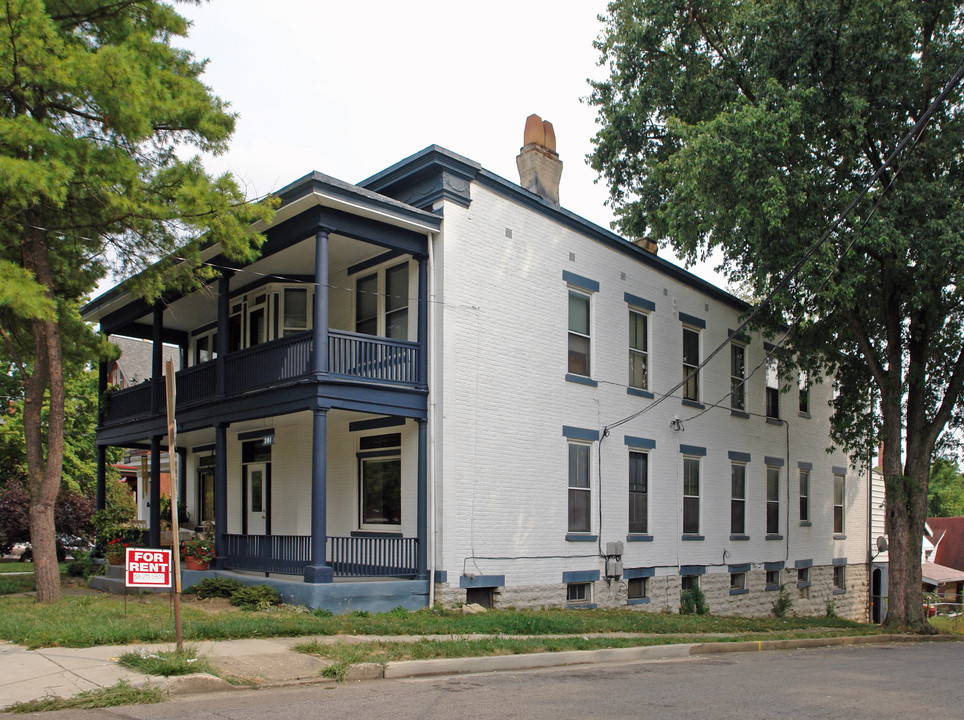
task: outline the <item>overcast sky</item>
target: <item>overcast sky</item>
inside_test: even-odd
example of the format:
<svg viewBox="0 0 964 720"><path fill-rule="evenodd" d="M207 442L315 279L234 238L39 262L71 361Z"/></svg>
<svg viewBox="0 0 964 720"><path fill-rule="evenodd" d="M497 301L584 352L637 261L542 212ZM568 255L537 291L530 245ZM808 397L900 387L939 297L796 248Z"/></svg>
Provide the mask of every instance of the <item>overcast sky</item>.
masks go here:
<svg viewBox="0 0 964 720"><path fill-rule="evenodd" d="M605 203L607 190L584 161L596 130L594 110L581 101L589 92L587 78L602 76L592 44L602 27L596 16L605 10L605 0L582 0L570 3L496 0L473 4L436 0L330 2L326 0L218 0L199 6L177 6L194 24L187 39L178 42L209 62L204 79L240 115L229 153L206 162L211 171L231 170L246 187L250 198L264 195L314 170L355 183L430 145L439 144L514 182L519 182L514 160L522 144L525 117L534 112L553 123L563 169L560 193L562 206L606 228L614 217ZM707 267L693 270L721 285Z"/></svg>

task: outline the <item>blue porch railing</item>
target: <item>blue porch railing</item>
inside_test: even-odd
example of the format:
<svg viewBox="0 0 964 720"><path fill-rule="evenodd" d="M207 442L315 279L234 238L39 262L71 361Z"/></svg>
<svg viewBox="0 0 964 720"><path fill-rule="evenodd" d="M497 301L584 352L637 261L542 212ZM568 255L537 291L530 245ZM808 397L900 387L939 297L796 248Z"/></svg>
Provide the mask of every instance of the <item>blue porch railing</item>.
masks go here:
<svg viewBox="0 0 964 720"><path fill-rule="evenodd" d="M416 575L418 538L390 537L329 537L327 545L327 559L336 577L387 577ZM310 561L310 537L287 535L248 535L226 534L226 568L258 572L300 575Z"/></svg>
<svg viewBox="0 0 964 720"><path fill-rule="evenodd" d="M419 347L417 343L341 331L329 330L329 373L367 380L413 384L418 382L418 357Z"/></svg>

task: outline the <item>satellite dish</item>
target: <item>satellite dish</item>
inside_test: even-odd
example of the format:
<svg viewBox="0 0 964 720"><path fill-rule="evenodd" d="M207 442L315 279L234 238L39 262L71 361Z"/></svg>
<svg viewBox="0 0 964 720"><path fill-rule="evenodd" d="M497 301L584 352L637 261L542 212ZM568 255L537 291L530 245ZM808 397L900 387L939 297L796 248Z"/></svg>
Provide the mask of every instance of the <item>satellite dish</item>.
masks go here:
<svg viewBox="0 0 964 720"><path fill-rule="evenodd" d="M877 536L876 543L878 552L885 552L888 548L888 542L885 536Z"/></svg>

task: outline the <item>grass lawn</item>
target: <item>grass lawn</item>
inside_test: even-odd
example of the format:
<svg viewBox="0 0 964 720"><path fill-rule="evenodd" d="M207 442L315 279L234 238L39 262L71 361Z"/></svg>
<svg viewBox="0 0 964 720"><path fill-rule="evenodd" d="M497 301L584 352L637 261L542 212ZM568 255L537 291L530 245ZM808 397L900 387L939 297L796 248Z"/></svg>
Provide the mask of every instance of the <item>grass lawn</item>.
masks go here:
<svg viewBox="0 0 964 720"><path fill-rule="evenodd" d="M628 611L565 610L521 611L498 610L476 615L463 615L457 611L396 611L371 615L364 613L333 616L286 607L257 612L236 610L221 602L199 601L183 596L182 621L185 641L270 637L351 634L359 635L484 634L523 635L581 634L607 632L644 633L671 635L726 633L755 636L796 631L813 635L865 634L879 632L875 626L834 618L734 618L710 616L686 616ZM64 598L60 603L40 607L30 598L0 597L0 638L33 648L56 646L72 647L174 641L173 610L168 596L129 596L126 605L122 596L90 595Z"/></svg>
<svg viewBox="0 0 964 720"><path fill-rule="evenodd" d="M33 591L35 587L33 572L34 568L33 563L5 562L0 564L0 596ZM59 566L62 577L66 571L67 563L60 563Z"/></svg>

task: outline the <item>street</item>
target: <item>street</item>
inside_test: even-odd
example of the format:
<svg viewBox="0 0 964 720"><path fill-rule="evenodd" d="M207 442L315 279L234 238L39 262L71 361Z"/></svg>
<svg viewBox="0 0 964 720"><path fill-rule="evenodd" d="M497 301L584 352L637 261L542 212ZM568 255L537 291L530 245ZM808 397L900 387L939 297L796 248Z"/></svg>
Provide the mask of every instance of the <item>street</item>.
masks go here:
<svg viewBox="0 0 964 720"><path fill-rule="evenodd" d="M774 718L779 717L873 719L923 716L959 717L964 703L964 685L960 681L960 670L964 665L964 643L949 642L712 655L683 661L577 666L548 670L456 676L430 679L383 681L212 694L156 705L56 713L57 718L165 720L172 718L254 720L270 716L291 720L357 718L449 720L456 718L524 718L528 720L575 718L590 714L602 718L691 718L700 720Z"/></svg>

